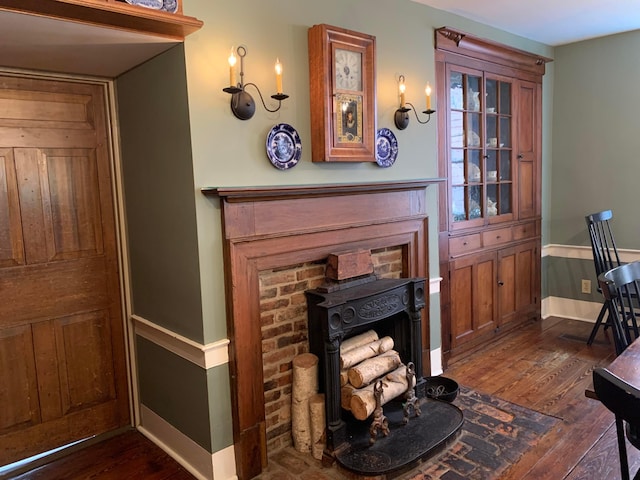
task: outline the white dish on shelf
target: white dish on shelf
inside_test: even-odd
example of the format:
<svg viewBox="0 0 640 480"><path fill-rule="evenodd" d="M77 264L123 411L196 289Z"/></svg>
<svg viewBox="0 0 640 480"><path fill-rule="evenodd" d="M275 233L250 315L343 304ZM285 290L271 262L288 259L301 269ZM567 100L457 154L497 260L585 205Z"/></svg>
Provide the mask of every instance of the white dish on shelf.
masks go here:
<svg viewBox="0 0 640 480"><path fill-rule="evenodd" d="M171 13L175 13L178 9L178 0L163 0L163 4L161 10Z"/></svg>
<svg viewBox="0 0 640 480"><path fill-rule="evenodd" d="M132 5L140 6L152 9L156 9L157 10L162 9L163 5L163 0L124 0L128 3Z"/></svg>

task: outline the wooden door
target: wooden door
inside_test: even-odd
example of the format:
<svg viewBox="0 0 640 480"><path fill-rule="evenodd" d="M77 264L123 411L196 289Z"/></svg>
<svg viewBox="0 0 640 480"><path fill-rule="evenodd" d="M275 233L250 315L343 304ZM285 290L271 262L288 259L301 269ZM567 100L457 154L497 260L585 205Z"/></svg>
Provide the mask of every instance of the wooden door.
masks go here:
<svg viewBox="0 0 640 480"><path fill-rule="evenodd" d="M129 407L115 227L104 93L102 87L90 84L0 76L0 465L129 424Z"/></svg>
<svg viewBox="0 0 640 480"><path fill-rule="evenodd" d="M451 263L450 277L451 299L451 349L453 350L463 344L472 341L480 335L493 330L496 325L496 256L495 252L472 255L458 259Z"/></svg>

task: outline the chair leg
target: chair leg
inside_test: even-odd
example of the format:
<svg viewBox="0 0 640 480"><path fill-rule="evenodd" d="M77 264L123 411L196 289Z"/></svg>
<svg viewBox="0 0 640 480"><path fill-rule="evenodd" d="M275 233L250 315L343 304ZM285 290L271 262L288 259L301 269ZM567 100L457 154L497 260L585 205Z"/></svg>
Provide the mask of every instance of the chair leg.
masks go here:
<svg viewBox="0 0 640 480"><path fill-rule="evenodd" d="M630 476L627 456L626 451L626 444L623 421L620 417L616 416L615 420L617 435L619 454L621 470L621 480L630 480Z"/></svg>
<svg viewBox="0 0 640 480"><path fill-rule="evenodd" d="M598 329L601 324L602 324L605 314L607 314L607 305L608 304L604 303L597 318L596 322L591 332L587 342L587 345L591 345L593 342L595 338Z"/></svg>

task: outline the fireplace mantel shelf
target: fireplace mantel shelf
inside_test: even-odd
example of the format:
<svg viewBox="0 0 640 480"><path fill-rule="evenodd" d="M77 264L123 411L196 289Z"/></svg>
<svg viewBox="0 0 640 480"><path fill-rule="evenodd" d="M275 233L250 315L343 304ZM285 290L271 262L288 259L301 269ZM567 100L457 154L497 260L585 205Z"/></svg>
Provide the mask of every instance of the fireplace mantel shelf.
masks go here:
<svg viewBox="0 0 640 480"><path fill-rule="evenodd" d="M202 187L201 192L205 195L224 198L229 202L246 202L254 199L263 201L268 200L279 200L291 197L311 197L345 195L367 192L371 193L376 192L410 190L427 186L431 184L444 182L446 178L431 178L406 181L397 181L366 183L299 185L289 186L266 186L244 187Z"/></svg>

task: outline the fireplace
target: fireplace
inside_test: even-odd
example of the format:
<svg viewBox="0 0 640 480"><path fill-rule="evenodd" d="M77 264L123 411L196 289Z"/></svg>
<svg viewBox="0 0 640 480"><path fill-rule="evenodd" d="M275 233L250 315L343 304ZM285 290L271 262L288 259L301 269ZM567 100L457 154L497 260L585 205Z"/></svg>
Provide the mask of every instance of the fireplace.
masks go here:
<svg viewBox="0 0 640 480"><path fill-rule="evenodd" d="M421 345L421 311L425 305L424 279L378 279L374 276L366 278L364 282L354 286L342 284L338 290L332 292L322 287L307 291L308 306L310 351L320 358L319 382L325 395L326 427L326 441L328 454L332 455L347 447L347 426L343 418L341 406L340 358L340 347L343 339L370 329L378 333L380 338L393 338L394 347L405 364L411 362L415 367L417 374L416 388L418 397L424 397L424 382L422 378Z"/></svg>
<svg viewBox="0 0 640 480"><path fill-rule="evenodd" d="M331 254L338 251L401 249L404 275L411 278L428 277L428 222L426 200L426 188L439 180L416 180L418 181L326 185L238 188L204 188L203 193L219 200L223 226L227 320L234 441L237 474L240 480L248 480L260 474L267 462L267 449L260 321L260 272L310 262L322 262ZM425 296L425 308L421 309L419 323L421 375L430 375L428 296Z"/></svg>

